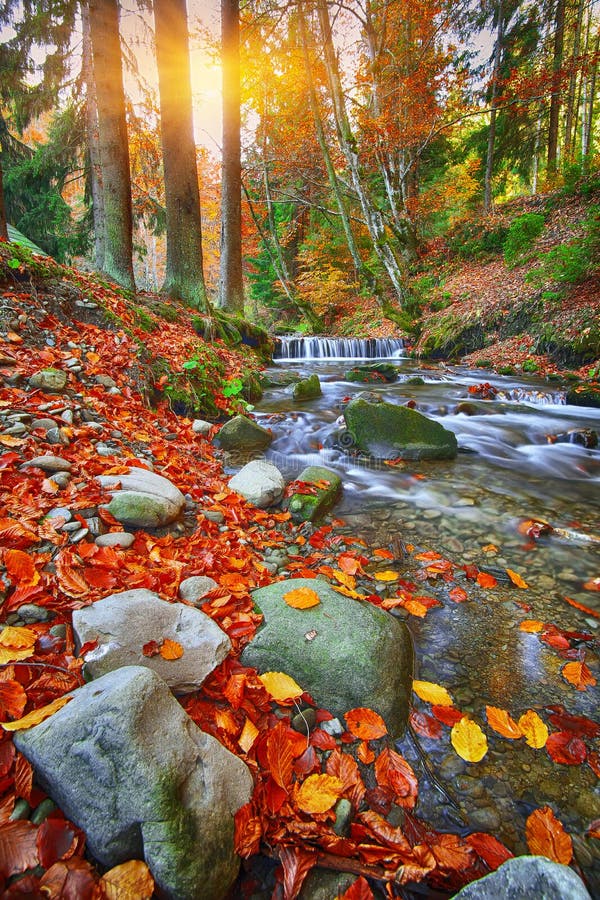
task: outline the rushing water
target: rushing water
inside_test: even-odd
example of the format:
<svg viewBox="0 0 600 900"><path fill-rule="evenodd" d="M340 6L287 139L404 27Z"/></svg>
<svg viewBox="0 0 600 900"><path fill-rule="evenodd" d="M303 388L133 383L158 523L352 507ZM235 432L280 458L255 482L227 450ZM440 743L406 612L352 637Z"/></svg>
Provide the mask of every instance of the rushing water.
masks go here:
<svg viewBox="0 0 600 900"><path fill-rule="evenodd" d="M410 618L421 679L439 682L451 690L458 706L485 724L485 703L508 709L515 718L529 708L541 710L549 704L563 704L569 712L598 718L598 688L580 692L559 677L564 661L535 635L520 633L518 624L525 616L563 628L598 634L599 620L565 603L565 596L598 611L600 594L590 584L600 576L600 450L553 439L574 429L600 429L599 410L565 405L564 395L539 379L509 377L444 365L424 366L401 357L399 380L393 384L359 385L344 380L348 360L281 361L275 371L291 370L301 375L318 372L324 393L320 399L299 405L292 400L291 388L269 389L256 412L260 423L271 428L275 438L267 455L292 479L308 464L322 464L341 474L345 494L335 513L346 522L346 532L364 540L369 548L386 547L394 535L418 547L435 549L459 567L470 562L506 580L506 568L518 572L529 584L528 590L490 591L475 602L457 604L446 602L422 619ZM471 828L491 829L517 852L527 852L523 839L525 818L534 807L549 803L574 835L581 837L590 821L600 815L597 781L588 766L557 765L543 752L495 736L487 729L491 750L480 764L468 765L449 749L449 742L423 739L424 748L442 781L451 785ZM331 445L345 401L363 390L373 390L385 400L402 404L414 399L417 409L456 433L459 457L449 462L407 462L399 466L365 462ZM494 400L476 400L477 416L456 411L459 404L473 399L467 388L484 382L490 382L499 390ZM600 892L599 859L579 837L578 857L590 883ZM518 528L524 520L543 520L557 529L550 537L533 540ZM435 820L443 807L433 785L423 798L422 812ZM598 676L594 644L586 643L586 661ZM406 384L411 375L421 375L424 385ZM429 594L440 586L425 585ZM410 758L410 746L401 748Z"/></svg>
<svg viewBox="0 0 600 900"><path fill-rule="evenodd" d="M395 358L403 355L404 347L404 340L395 338L341 338L288 335L276 338L275 357L282 360L318 360L370 358Z"/></svg>

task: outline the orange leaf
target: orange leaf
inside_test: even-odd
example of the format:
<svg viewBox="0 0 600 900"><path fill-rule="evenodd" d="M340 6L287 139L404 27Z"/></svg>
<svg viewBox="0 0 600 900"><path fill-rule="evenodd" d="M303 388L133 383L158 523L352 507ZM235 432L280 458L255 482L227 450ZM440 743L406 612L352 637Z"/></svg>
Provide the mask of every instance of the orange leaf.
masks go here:
<svg viewBox="0 0 600 900"><path fill-rule="evenodd" d="M10 821L0 825L0 875L6 878L23 872L39 864L36 841L37 835L37 828L30 821Z"/></svg>
<svg viewBox="0 0 600 900"><path fill-rule="evenodd" d="M507 711L492 706L486 705L486 714L489 725L498 733L502 736L509 739L516 739L520 738L524 735L521 730L511 717Z"/></svg>
<svg viewBox="0 0 600 900"><path fill-rule="evenodd" d="M250 719L246 718L242 731L238 739L238 744L245 754L251 749L259 733L258 729Z"/></svg>
<svg viewBox="0 0 600 900"><path fill-rule="evenodd" d="M373 900L374 896L368 883L364 877L360 876L340 897L340 900Z"/></svg>
<svg viewBox="0 0 600 900"><path fill-rule="evenodd" d="M154 891L154 879L145 861L133 859L116 866L104 874L100 880L100 884L107 900L150 900Z"/></svg>
<svg viewBox="0 0 600 900"><path fill-rule="evenodd" d="M540 749L544 747L548 738L548 728L536 712L532 710L529 710L521 716L518 721L518 725L526 739L526 743L531 747L535 749Z"/></svg>
<svg viewBox="0 0 600 900"><path fill-rule="evenodd" d="M571 838L564 828L561 822L557 819L549 806L544 806L531 813L526 822L526 837L528 846L532 855L543 855L551 860L568 866L572 859L573 851Z"/></svg>
<svg viewBox="0 0 600 900"><path fill-rule="evenodd" d="M17 520L12 518L0 518L0 541L5 544L11 544L15 546L25 547L29 546L33 543L39 542L39 539L35 533L24 526Z"/></svg>
<svg viewBox="0 0 600 900"><path fill-rule="evenodd" d="M337 801L341 795L343 788L343 782L334 776L318 774L309 776L302 784L295 798L296 806L301 810L309 814L323 813L330 809Z"/></svg>
<svg viewBox="0 0 600 900"><path fill-rule="evenodd" d="M40 723L52 715L69 702L72 698L69 694L56 699L51 703L43 707L37 709L31 712L24 717L9 723L2 723L2 728L6 731L16 731L32 727Z"/></svg>
<svg viewBox="0 0 600 900"><path fill-rule="evenodd" d="M395 558L393 553L387 549L383 548L376 548L373 552L374 556L385 559L393 559Z"/></svg>
<svg viewBox="0 0 600 900"><path fill-rule="evenodd" d="M283 595L283 599L288 606L297 609L307 609L316 606L321 602L317 593L313 590L309 588L299 588L290 591Z"/></svg>
<svg viewBox="0 0 600 900"><path fill-rule="evenodd" d="M0 645L8 648L15 649L30 648L34 646L37 639L37 634L30 629L24 627L14 626L5 626L0 634Z"/></svg>
<svg viewBox="0 0 600 900"><path fill-rule="evenodd" d="M395 796L395 801L398 805L411 808L415 805L418 794L418 782L414 772L409 764L395 751L386 747L375 760L375 772L378 783L382 787L391 789Z"/></svg>
<svg viewBox="0 0 600 900"><path fill-rule="evenodd" d="M368 765L375 759L375 755L373 751L370 747L367 741L361 741L357 750L357 757L363 764Z"/></svg>
<svg viewBox="0 0 600 900"><path fill-rule="evenodd" d="M399 577L399 573L391 570L384 570L386 571L377 572L374 576L376 580L384 582L389 582L397 580Z"/></svg>
<svg viewBox="0 0 600 900"><path fill-rule="evenodd" d="M412 599L407 601L403 604L405 609L411 614L418 617L425 617L428 611L428 607L416 600Z"/></svg>
<svg viewBox="0 0 600 900"><path fill-rule="evenodd" d="M367 708L356 708L345 713L345 717L348 729L353 735L361 740L371 740L380 738L387 734L387 728L384 721L381 716L372 710Z"/></svg>
<svg viewBox="0 0 600 900"><path fill-rule="evenodd" d="M525 589L529 588L527 584L520 575L512 570L507 568L506 571L512 583L519 588Z"/></svg>
<svg viewBox="0 0 600 900"><path fill-rule="evenodd" d="M288 734L288 728L281 720L269 733L267 745L267 760L270 772L275 782L287 792L292 782L293 753L292 744Z"/></svg>
<svg viewBox="0 0 600 900"><path fill-rule="evenodd" d="M243 858L248 858L258 853L260 845L260 839L262 835L262 826L260 818L253 813L253 808L251 803L247 803L235 813L235 850L237 854Z"/></svg>
<svg viewBox="0 0 600 900"><path fill-rule="evenodd" d="M481 587L486 588L492 588L497 585L497 581L493 576L488 573L484 572L479 572L477 576L477 582Z"/></svg>
<svg viewBox="0 0 600 900"><path fill-rule="evenodd" d="M184 649L181 644L173 640L166 638L162 643L159 651L162 658L169 661L177 660L182 657L184 653Z"/></svg>
<svg viewBox="0 0 600 900"><path fill-rule="evenodd" d="M0 719L4 720L7 715L14 719L22 716L27 700L27 696L25 691L21 684L13 680L0 681Z"/></svg>
<svg viewBox="0 0 600 900"><path fill-rule="evenodd" d="M354 576L346 573L340 570L334 570L332 574L335 579L342 585L351 590L355 589L356 584L356 580Z"/></svg>
<svg viewBox="0 0 600 900"><path fill-rule="evenodd" d="M458 603L466 601L468 599L468 595L466 591L462 588L457 586L449 591L449 596L454 602Z"/></svg>
<svg viewBox="0 0 600 900"><path fill-rule="evenodd" d="M527 633L536 633L541 631L544 627L544 623L536 620L524 620L520 623L519 628L520 630Z"/></svg>
<svg viewBox="0 0 600 900"><path fill-rule="evenodd" d="M40 573L36 570L32 556L21 550L15 549L7 549L4 553L4 564L13 584L36 585L40 579Z"/></svg>
<svg viewBox="0 0 600 900"><path fill-rule="evenodd" d="M592 674L584 662L569 662L562 667L561 671L562 677L567 681L572 684L580 691L585 691L588 687L595 686L597 682L596 678Z"/></svg>

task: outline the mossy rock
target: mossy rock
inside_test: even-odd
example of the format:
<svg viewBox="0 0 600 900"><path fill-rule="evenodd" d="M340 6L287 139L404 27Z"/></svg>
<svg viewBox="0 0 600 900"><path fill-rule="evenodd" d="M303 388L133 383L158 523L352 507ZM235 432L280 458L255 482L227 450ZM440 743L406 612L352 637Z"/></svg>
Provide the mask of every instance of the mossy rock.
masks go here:
<svg viewBox="0 0 600 900"><path fill-rule="evenodd" d="M243 386L242 391L242 396L248 403L253 404L257 403L262 399L263 393L263 388L257 373L252 372L245 375L242 379Z"/></svg>
<svg viewBox="0 0 600 900"><path fill-rule="evenodd" d="M457 454L457 442L454 434L415 410L407 407L388 403L371 404L363 400L352 400L344 410L344 415L348 430L356 446L364 453L378 459L393 459L398 458L419 460L426 459L453 459Z"/></svg>
<svg viewBox="0 0 600 900"><path fill-rule="evenodd" d="M29 380L29 385L31 389L38 389L48 393L61 393L66 387L68 378L66 372L53 368L46 368L32 374Z"/></svg>
<svg viewBox="0 0 600 900"><path fill-rule="evenodd" d="M319 398L322 394L320 382L318 375L314 373L311 376L296 383L293 389L293 399L301 402L313 400Z"/></svg>
<svg viewBox="0 0 600 900"><path fill-rule="evenodd" d="M412 683L413 651L411 635L405 623L372 604L340 595L321 579L290 579L253 591L252 598L265 619L255 636L242 652L241 663L264 671L285 672L310 694L318 705L341 717L350 709L364 706L373 709L382 716L392 737L400 737L406 727ZM317 593L320 603L307 609L296 609L286 603L284 597L289 591L306 588ZM316 632L312 640L305 639L308 632Z"/></svg>
<svg viewBox="0 0 600 900"><path fill-rule="evenodd" d="M246 416L240 414L235 416L223 425L217 436L217 441L222 448L229 451L247 451L264 450L269 446L273 439L271 432L265 429Z"/></svg>
<svg viewBox="0 0 600 900"><path fill-rule="evenodd" d="M567 403L572 405L589 407L600 408L600 385L587 385L581 382L581 384L569 390L566 396Z"/></svg>
<svg viewBox="0 0 600 900"><path fill-rule="evenodd" d="M298 492L293 494L290 498L288 506L293 521L297 523L308 521L318 521L331 510L341 496L342 484L340 477L334 472L324 467L316 466L308 466L299 476L298 481L311 485L318 485L324 482L328 482L327 486L315 488L316 492L308 494Z"/></svg>
<svg viewBox="0 0 600 900"><path fill-rule="evenodd" d="M426 383L424 379L420 376L410 376L405 382L406 385L415 386L420 386Z"/></svg>
<svg viewBox="0 0 600 900"><path fill-rule="evenodd" d="M396 381L399 373L399 368L391 363L375 363L354 367L344 374L345 379L350 382L365 383L382 382L391 383Z"/></svg>
<svg viewBox="0 0 600 900"><path fill-rule="evenodd" d="M273 388L288 387L301 381L301 377L297 373L286 371L282 371L280 372L261 372L258 376L260 382L263 388Z"/></svg>

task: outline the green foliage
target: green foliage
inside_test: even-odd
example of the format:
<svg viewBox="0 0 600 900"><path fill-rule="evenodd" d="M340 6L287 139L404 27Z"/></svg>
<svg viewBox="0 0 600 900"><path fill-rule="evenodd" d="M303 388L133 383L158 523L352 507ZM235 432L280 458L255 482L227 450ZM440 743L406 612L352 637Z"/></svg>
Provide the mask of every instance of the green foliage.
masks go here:
<svg viewBox="0 0 600 900"><path fill-rule="evenodd" d="M582 238L575 239L565 244L558 245L540 257L538 267L529 272L526 277L527 281L535 285L540 286L549 282L558 282L564 284L575 284L584 280L597 266L598 254L600 250L600 206L593 206L590 211L584 223L584 233ZM544 292L543 299L561 296L555 292Z"/></svg>
<svg viewBox="0 0 600 900"><path fill-rule="evenodd" d="M531 359L526 359L523 363L522 368L523 372L530 373L535 373L539 371L539 364L535 360Z"/></svg>
<svg viewBox="0 0 600 900"><path fill-rule="evenodd" d="M451 236L448 240L448 246L452 253L463 259L476 259L501 253L508 233L508 228L502 225L498 225L492 228L482 229L481 223L477 220L469 220L461 225Z"/></svg>
<svg viewBox="0 0 600 900"><path fill-rule="evenodd" d="M526 213L516 218L510 225L504 244L504 259L507 266L511 268L525 260L526 253L531 247L536 238L542 233L545 222L544 215L537 213Z"/></svg>

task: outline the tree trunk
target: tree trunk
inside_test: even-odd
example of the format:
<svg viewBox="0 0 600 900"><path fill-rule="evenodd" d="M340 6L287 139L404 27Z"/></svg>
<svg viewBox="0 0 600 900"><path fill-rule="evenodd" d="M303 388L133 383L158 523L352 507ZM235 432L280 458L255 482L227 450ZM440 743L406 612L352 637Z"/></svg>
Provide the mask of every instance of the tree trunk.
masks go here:
<svg viewBox="0 0 600 900"><path fill-rule="evenodd" d="M585 0L579 0L572 54L572 68L570 73L565 122L564 155L566 161L572 161L574 156L576 108L577 72L577 62L580 52L581 38Z"/></svg>
<svg viewBox="0 0 600 900"><path fill-rule="evenodd" d="M208 304L203 273L201 219L195 142L193 131L192 99L189 54L186 0L154 0L154 10L161 121L161 132L165 193L167 250L166 275L162 290L171 298L178 299L199 310L206 311Z"/></svg>
<svg viewBox="0 0 600 900"><path fill-rule="evenodd" d="M82 51L82 73L86 91L86 105L85 110L86 132L89 160L89 179L93 222L95 267L101 271L104 267L105 233L105 220L102 181L102 172L99 152L98 137L98 114L94 79L89 17L89 3L81 3L81 12L83 38Z"/></svg>
<svg viewBox="0 0 600 900"><path fill-rule="evenodd" d="M583 172L587 175L589 173L591 160L593 155L593 117L595 100L598 64L598 58L600 54L600 31L597 32L594 49L592 54L594 61L591 72L587 77L586 82L588 90L588 95L583 114L582 143ZM591 10L589 14L591 17Z"/></svg>
<svg viewBox="0 0 600 900"><path fill-rule="evenodd" d="M498 85L503 46L504 32L504 12L502 0L498 4L498 12L497 35L494 50L494 61L492 79L490 105L490 122L489 127L485 175L484 180L484 212L489 214L492 204L492 189L497 109Z"/></svg>
<svg viewBox="0 0 600 900"><path fill-rule="evenodd" d="M132 210L128 143L119 33L119 14L117 0L89 0L89 22L96 92L98 133L98 148L102 173L102 186L104 213L104 252L103 271L118 283L129 289L135 289L132 260Z"/></svg>
<svg viewBox="0 0 600 900"><path fill-rule="evenodd" d="M239 0L221 0L222 69L223 77L223 128L221 218L220 297L220 305L227 310L244 315L244 294L242 260L241 218L241 157L240 134L240 41Z"/></svg>
<svg viewBox="0 0 600 900"><path fill-rule="evenodd" d="M3 191L2 168L2 154L0 150L0 238L8 239L7 225Z"/></svg>
<svg viewBox="0 0 600 900"><path fill-rule="evenodd" d="M561 72L563 60L565 13L565 0L557 0L555 19L555 34L554 39L552 89L550 107L548 141L547 168L549 177L555 175L557 170L559 125L561 102Z"/></svg>

